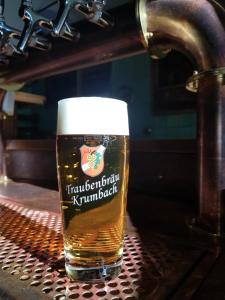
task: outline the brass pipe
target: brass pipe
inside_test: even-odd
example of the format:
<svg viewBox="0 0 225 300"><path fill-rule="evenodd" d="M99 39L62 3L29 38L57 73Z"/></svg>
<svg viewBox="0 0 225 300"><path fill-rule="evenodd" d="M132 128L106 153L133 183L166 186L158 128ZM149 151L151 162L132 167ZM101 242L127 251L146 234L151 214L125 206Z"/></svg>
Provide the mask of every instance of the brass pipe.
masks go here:
<svg viewBox="0 0 225 300"><path fill-rule="evenodd" d="M177 49L186 55L200 71L206 71L217 68L225 67L225 33L223 21L225 15L224 2L213 0L140 0L138 4L139 17L144 43L154 57L160 58L171 49ZM216 77L204 77L199 80L198 101L197 109L198 127L197 139L198 141L198 162L199 210L199 216L196 224L202 229L211 234L218 236L225 233L225 217L223 214L225 182L225 87L220 79Z"/></svg>

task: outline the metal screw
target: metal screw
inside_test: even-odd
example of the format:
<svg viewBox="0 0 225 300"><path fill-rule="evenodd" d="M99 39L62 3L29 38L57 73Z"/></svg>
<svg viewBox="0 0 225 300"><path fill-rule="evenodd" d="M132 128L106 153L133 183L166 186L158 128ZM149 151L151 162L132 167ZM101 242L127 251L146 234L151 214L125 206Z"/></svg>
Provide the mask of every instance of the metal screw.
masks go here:
<svg viewBox="0 0 225 300"><path fill-rule="evenodd" d="M193 71L193 76L196 76L200 73L196 70Z"/></svg>
<svg viewBox="0 0 225 300"><path fill-rule="evenodd" d="M152 38L154 35L152 32L146 32L145 34L145 38L148 40Z"/></svg>

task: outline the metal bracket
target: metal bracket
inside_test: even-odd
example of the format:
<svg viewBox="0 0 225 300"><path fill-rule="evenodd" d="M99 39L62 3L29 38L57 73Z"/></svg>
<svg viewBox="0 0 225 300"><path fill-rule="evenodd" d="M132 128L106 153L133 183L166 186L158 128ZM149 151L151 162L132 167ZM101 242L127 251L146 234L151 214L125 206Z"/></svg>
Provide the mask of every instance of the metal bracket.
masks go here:
<svg viewBox="0 0 225 300"><path fill-rule="evenodd" d="M7 25L6 24L3 16L1 16L0 19L0 35L1 39L0 40L0 44L1 54L3 54L7 56L12 56L15 54L19 54L19 53L14 45L13 46L12 39L15 38L17 39L20 38L20 32L16 29Z"/></svg>
<svg viewBox="0 0 225 300"><path fill-rule="evenodd" d="M79 12L85 16L89 21L98 25L101 27L105 28L113 25L113 22L110 16L110 15L103 11L106 3L106 1L102 0L92 0L90 4L90 2L82 3L77 3L74 8Z"/></svg>
<svg viewBox="0 0 225 300"><path fill-rule="evenodd" d="M60 37L69 40L78 40L80 36L79 32L78 32L67 23L69 22L66 22L68 16L71 10L77 2L77 0L61 0L60 2L60 6L56 19L55 23L53 27L53 31L52 35L55 37Z"/></svg>
<svg viewBox="0 0 225 300"><path fill-rule="evenodd" d="M53 26L52 21L40 15L33 10L32 4L32 0L28 1L24 0L22 0L22 4L20 10L20 15L22 19L23 19L25 23L20 40L17 47L20 52L24 53L29 43L30 38L31 38L34 31L39 28L44 28L48 30L52 30Z"/></svg>
<svg viewBox="0 0 225 300"><path fill-rule="evenodd" d="M65 23L60 33L60 37L66 39L70 41L78 41L80 37L80 35L79 31L78 31L70 25L69 26L68 22L65 22Z"/></svg>
<svg viewBox="0 0 225 300"><path fill-rule="evenodd" d="M202 72L194 71L193 77L192 75L187 81L186 85L186 89L192 92L198 92L199 85L199 81L207 77L217 77L218 81L224 83L225 73L225 67L220 67L222 68L218 68L205 71Z"/></svg>
<svg viewBox="0 0 225 300"><path fill-rule="evenodd" d="M49 43L48 39L43 36L38 35L36 32L34 32L29 41L28 45L30 48L34 48L42 51L48 51L50 50L52 46L50 42Z"/></svg>
<svg viewBox="0 0 225 300"><path fill-rule="evenodd" d="M21 52L17 49L15 41L13 41L14 39L19 40L21 37L21 31L9 26L5 23L4 12L4 2L0 7L0 51L2 55L1 56L1 62L5 62L4 61L8 63L8 59L7 58L3 59L3 56L10 57L21 54ZM31 47L36 48L41 50L45 50L50 48L49 42L46 39L38 37L35 32L29 41L29 47Z"/></svg>
<svg viewBox="0 0 225 300"><path fill-rule="evenodd" d="M70 40L78 40L80 37L80 33L70 26L67 21L68 16L72 8L79 12L83 14L89 21L97 24L102 27L106 27L111 23L107 20L106 15L103 11L105 4L105 0L94 0L90 1L82 0L60 0L60 6L58 14L56 18L55 24L53 28L53 36L64 38Z"/></svg>

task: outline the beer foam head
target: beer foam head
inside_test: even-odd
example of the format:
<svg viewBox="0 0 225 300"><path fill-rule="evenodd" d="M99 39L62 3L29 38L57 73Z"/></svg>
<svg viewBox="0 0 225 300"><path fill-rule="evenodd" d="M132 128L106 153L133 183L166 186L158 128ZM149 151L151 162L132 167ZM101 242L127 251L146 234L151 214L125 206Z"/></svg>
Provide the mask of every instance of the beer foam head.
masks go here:
<svg viewBox="0 0 225 300"><path fill-rule="evenodd" d="M108 135L129 135L129 128L128 121L127 106L126 102L120 100L108 98L94 97L82 97L80 98L72 98L64 99L58 102L58 111L57 134L60 135L79 134Z"/></svg>

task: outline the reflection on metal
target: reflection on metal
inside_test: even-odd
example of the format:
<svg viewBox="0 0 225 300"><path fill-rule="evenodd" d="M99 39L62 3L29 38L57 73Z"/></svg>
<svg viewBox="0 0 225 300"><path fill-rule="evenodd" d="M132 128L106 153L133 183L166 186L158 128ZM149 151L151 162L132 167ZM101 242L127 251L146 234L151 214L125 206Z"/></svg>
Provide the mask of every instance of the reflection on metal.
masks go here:
<svg viewBox="0 0 225 300"><path fill-rule="evenodd" d="M53 25L53 33L55 36L62 37L64 38L73 40L73 34L67 34L72 31L69 25L66 21L67 18L71 10L77 1L78 0L62 0L64 1L60 1L60 6L57 17L56 18L56 24ZM68 27L68 28L65 27L69 26ZM70 39L69 37L70 35Z"/></svg>
<svg viewBox="0 0 225 300"><path fill-rule="evenodd" d="M225 63L225 33L224 26L225 6L224 1L216 0L157 0L153 1L149 0L139 0L139 22L142 28L145 44L151 53L155 49L161 49L162 54L169 49L175 49L185 54L192 62L199 73L194 75L189 81L188 87L193 90L198 90L198 164L199 206L199 212L198 223L205 225L203 226L210 234L220 235L225 233L224 199L225 181L225 120L224 116L225 106L225 88L223 80ZM150 31L152 33L150 39L145 38Z"/></svg>
<svg viewBox="0 0 225 300"><path fill-rule="evenodd" d="M22 53L24 53L26 49L33 34L41 28L45 28L47 30L52 30L52 25L53 27L52 21L45 17L37 13L33 10L32 0L22 0L22 2L21 7L19 12L20 16L24 21L24 26L20 39L18 46L18 50ZM48 49L49 47L47 43L46 42L46 46L44 48Z"/></svg>
<svg viewBox="0 0 225 300"><path fill-rule="evenodd" d="M75 9L86 17L87 20L100 26L101 27L106 28L114 25L113 20L108 13L104 12L104 8L106 4L106 0L95 0L85 3L85 1L78 1L76 0L76 4L74 6Z"/></svg>
<svg viewBox="0 0 225 300"><path fill-rule="evenodd" d="M0 1L0 53L1 51L0 61L1 65L8 64L10 60L6 57L10 57L16 54L18 54L18 51L12 41L13 41L14 38L19 38L20 36L19 31L7 25L5 21L4 14L4 0Z"/></svg>
<svg viewBox="0 0 225 300"><path fill-rule="evenodd" d="M149 39L153 37L153 33L148 31L147 23L147 19L146 2L148 1L144 0L139 0L138 2L137 0L136 11L136 17L139 23L139 28L141 35L143 44L147 49L148 45Z"/></svg>
<svg viewBox="0 0 225 300"><path fill-rule="evenodd" d="M221 68L219 68L201 72L199 73L200 72L194 71L197 72L193 76L189 78L187 82L186 87L189 91L196 92L198 92L199 85L201 80L204 80L204 78L209 77L216 77L219 83L224 84L225 72L225 67Z"/></svg>
<svg viewBox="0 0 225 300"><path fill-rule="evenodd" d="M155 47L154 43L151 42L154 41L154 33L148 29L148 18L146 9L147 1L148 0L139 0L138 2L137 0L136 12L136 16L139 23L140 30L142 43L143 43L144 47L148 48L151 58L156 59L161 59L165 57L171 50L172 49L163 46L159 47Z"/></svg>
<svg viewBox="0 0 225 300"><path fill-rule="evenodd" d="M148 242L144 241L143 238L136 234L128 234L125 238L125 245L123 269L118 278L102 283L94 284L73 282L66 276L64 268L63 243L61 232L61 219L59 214L35 210L1 198L0 201L0 267L4 275L10 275L15 287L21 287L25 290L29 288L29 294L40 293L45 294L47 299L105 299L109 300L122 299L154 299L158 292L160 296L156 299L162 299L162 289L161 282L167 289L166 280L169 280L170 289L164 292L165 294L170 292L174 284L174 288L180 279L180 274L185 272L203 255L201 250L190 245L172 245L171 240L158 236L151 235L147 237ZM19 300L24 298L15 297Z"/></svg>
<svg viewBox="0 0 225 300"><path fill-rule="evenodd" d="M12 180L10 179L5 175L1 175L0 178L0 184L6 184Z"/></svg>

